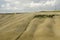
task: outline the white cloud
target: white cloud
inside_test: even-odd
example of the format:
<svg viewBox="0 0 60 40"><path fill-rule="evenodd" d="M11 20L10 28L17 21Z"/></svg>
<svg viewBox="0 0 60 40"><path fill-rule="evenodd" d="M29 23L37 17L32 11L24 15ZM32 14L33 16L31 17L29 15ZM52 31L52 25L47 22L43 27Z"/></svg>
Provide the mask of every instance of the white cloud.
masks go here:
<svg viewBox="0 0 60 40"><path fill-rule="evenodd" d="M34 1L32 1L28 3L23 3L23 2L21 2L21 0L19 1L18 0L4 0L11 3L9 3L19 7L19 6L25 6L25 7L40 7L40 6L53 6L55 4L55 0L48 1L44 3L43 2L35 3ZM21 2L21 3L20 2Z"/></svg>
<svg viewBox="0 0 60 40"><path fill-rule="evenodd" d="M37 7L42 6L42 3L34 3L33 0L30 4L30 7Z"/></svg>
<svg viewBox="0 0 60 40"><path fill-rule="evenodd" d="M18 8L20 5L20 1L14 0L4 0L6 1L5 8L5 9L10 10L14 10L12 9L16 10L17 9L18 10L20 8Z"/></svg>
<svg viewBox="0 0 60 40"><path fill-rule="evenodd" d="M2 3L1 7L5 7L4 3L3 5Z"/></svg>
<svg viewBox="0 0 60 40"><path fill-rule="evenodd" d="M13 7L14 10L19 9L17 7Z"/></svg>
<svg viewBox="0 0 60 40"><path fill-rule="evenodd" d="M44 3L44 6L47 6L45 5L50 6L54 6L56 1L57 0L50 0L52 1L48 1Z"/></svg>
<svg viewBox="0 0 60 40"><path fill-rule="evenodd" d="M33 0L31 3L25 4L23 4L27 7L31 7L31 8L35 7L39 7L48 6L54 6L56 1L57 0L50 0L52 1L48 1L44 3L43 2L35 3Z"/></svg>
<svg viewBox="0 0 60 40"><path fill-rule="evenodd" d="M15 1L18 1L16 0L5 0L5 2L11 2L11 3Z"/></svg>
<svg viewBox="0 0 60 40"><path fill-rule="evenodd" d="M8 3L6 3L6 7L10 7L10 4Z"/></svg>
<svg viewBox="0 0 60 40"><path fill-rule="evenodd" d="M7 2L12 2L14 0L4 0Z"/></svg>
<svg viewBox="0 0 60 40"><path fill-rule="evenodd" d="M13 2L16 4L20 4L20 2L18 1Z"/></svg>
<svg viewBox="0 0 60 40"><path fill-rule="evenodd" d="M49 5L50 7L55 5L56 0L47 1L43 2L35 2L32 0L30 2L27 0L26 4L25 1L21 0L6 0L4 1L7 3L0 6L6 10L24 10L24 9L28 10L35 8L33 9L37 8L35 9L41 8L42 10L45 6L46 9ZM29 8L30 8L31 9L29 9ZM34 10L32 10L32 11L33 11Z"/></svg>

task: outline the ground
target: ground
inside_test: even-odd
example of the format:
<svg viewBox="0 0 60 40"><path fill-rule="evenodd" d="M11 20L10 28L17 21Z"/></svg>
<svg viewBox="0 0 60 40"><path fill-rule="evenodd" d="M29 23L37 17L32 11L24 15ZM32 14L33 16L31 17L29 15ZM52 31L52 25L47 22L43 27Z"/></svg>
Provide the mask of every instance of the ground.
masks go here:
<svg viewBox="0 0 60 40"><path fill-rule="evenodd" d="M40 12L26 13L22 13L18 14L20 13L16 14L15 13L9 14L0 14L0 40L60 40L60 12L59 11L57 12L53 11L55 12Z"/></svg>

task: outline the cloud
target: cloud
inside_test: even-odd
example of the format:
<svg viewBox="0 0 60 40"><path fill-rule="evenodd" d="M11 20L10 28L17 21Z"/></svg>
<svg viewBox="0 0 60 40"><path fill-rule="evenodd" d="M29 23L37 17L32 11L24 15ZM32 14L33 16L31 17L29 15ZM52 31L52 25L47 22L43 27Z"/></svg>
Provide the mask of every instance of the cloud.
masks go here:
<svg viewBox="0 0 60 40"><path fill-rule="evenodd" d="M2 3L1 7L5 7L4 3L3 5Z"/></svg>
<svg viewBox="0 0 60 40"><path fill-rule="evenodd" d="M0 10L6 10L11 12L11 10L16 11L34 11L47 10L53 10L55 8L53 8L56 4L56 3L60 2L56 0L24 0L26 1L22 0L5 0L3 1L6 3L2 4L1 3ZM58 7L58 6L57 5L57 7Z"/></svg>
<svg viewBox="0 0 60 40"><path fill-rule="evenodd" d="M53 1L48 1L45 3L43 4L46 5L54 6L56 2L56 0L51 0Z"/></svg>
<svg viewBox="0 0 60 40"><path fill-rule="evenodd" d="M35 7L44 6L42 4L44 3L34 3L33 1L30 3L30 7Z"/></svg>
<svg viewBox="0 0 60 40"><path fill-rule="evenodd" d="M45 3L41 2L42 3L38 2L40 3L36 3L33 1L29 4L25 4L25 6L32 7L36 7L47 6L54 6L56 1L54 0L52 1L46 1Z"/></svg>

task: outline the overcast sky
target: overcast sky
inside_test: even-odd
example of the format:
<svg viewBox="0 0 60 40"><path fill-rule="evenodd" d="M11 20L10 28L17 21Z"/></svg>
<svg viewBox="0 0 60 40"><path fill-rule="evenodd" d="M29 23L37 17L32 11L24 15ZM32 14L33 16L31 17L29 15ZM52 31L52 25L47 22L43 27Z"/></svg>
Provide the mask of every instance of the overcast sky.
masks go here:
<svg viewBox="0 0 60 40"><path fill-rule="evenodd" d="M37 11L41 11L52 10L56 10L54 9L59 10L60 10L60 0L0 0L0 13L3 12L28 12Z"/></svg>

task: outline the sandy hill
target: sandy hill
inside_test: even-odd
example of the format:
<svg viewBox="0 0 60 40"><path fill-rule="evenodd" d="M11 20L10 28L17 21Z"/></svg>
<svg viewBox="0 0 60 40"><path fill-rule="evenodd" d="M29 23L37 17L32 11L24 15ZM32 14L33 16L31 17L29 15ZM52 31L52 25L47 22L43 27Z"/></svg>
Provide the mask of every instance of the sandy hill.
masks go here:
<svg viewBox="0 0 60 40"><path fill-rule="evenodd" d="M25 13L21 14L23 13L18 14L20 13L16 14L12 13L13 14L0 14L0 40L60 40L60 12L35 12L33 13Z"/></svg>

